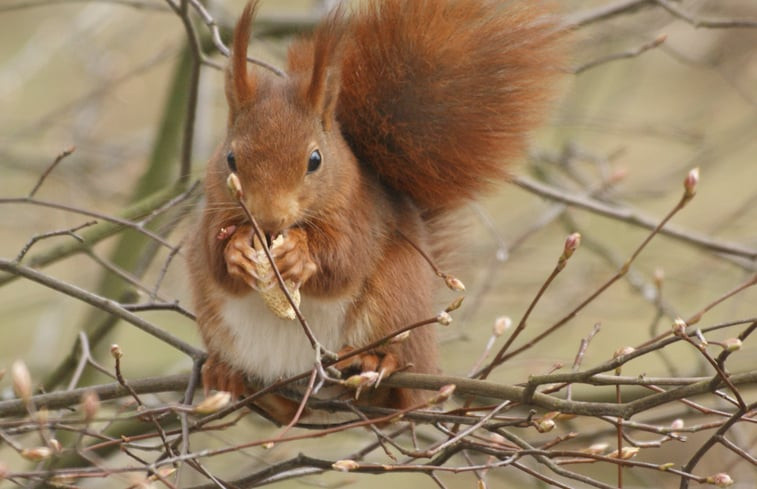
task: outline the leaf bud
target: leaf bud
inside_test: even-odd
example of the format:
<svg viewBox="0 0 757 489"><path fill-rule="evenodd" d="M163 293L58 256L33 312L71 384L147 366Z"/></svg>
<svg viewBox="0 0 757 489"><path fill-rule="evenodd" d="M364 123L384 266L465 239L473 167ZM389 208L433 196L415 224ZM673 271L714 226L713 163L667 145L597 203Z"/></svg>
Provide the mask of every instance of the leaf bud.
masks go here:
<svg viewBox="0 0 757 489"><path fill-rule="evenodd" d="M682 337L686 336L686 331L687 323L680 317L675 319L673 325L672 330L673 328L673 334L676 336Z"/></svg>
<svg viewBox="0 0 757 489"><path fill-rule="evenodd" d="M235 199L239 199L243 196L241 183L237 174L235 173L230 173L226 180L227 188L231 197Z"/></svg>
<svg viewBox="0 0 757 489"><path fill-rule="evenodd" d="M465 291L465 286L463 282L457 278L451 275L445 275L444 277L445 283L449 289L460 292Z"/></svg>
<svg viewBox="0 0 757 489"><path fill-rule="evenodd" d="M96 392L92 390L87 390L82 396L81 402L82 412L83 412L85 421L90 422L94 419L100 407L100 402L99 397Z"/></svg>
<svg viewBox="0 0 757 489"><path fill-rule="evenodd" d="M16 360L11 367L11 373L13 389L16 395L26 403L28 403L32 396L32 383L29 371L25 363L21 360Z"/></svg>
<svg viewBox="0 0 757 489"><path fill-rule="evenodd" d="M231 400L231 393L224 391L219 391L208 397L195 406L194 411L199 414L210 414L216 412L229 404Z"/></svg>
<svg viewBox="0 0 757 489"><path fill-rule="evenodd" d="M564 246L564 250L561 259L566 260L572 256L575 251L579 246L581 242L581 233L575 232L568 236L565 241Z"/></svg>
<svg viewBox="0 0 757 489"><path fill-rule="evenodd" d="M441 387L437 393L429 402L431 404L439 404L444 402L450 398L456 389L456 385L452 384L448 384Z"/></svg>
<svg viewBox="0 0 757 489"><path fill-rule="evenodd" d="M729 352L733 352L741 349L743 344L741 339L737 338L729 338L722 341L722 345L725 350Z"/></svg>
<svg viewBox="0 0 757 489"><path fill-rule="evenodd" d="M451 302L445 309L445 312L451 312L456 310L460 308L464 300L464 296L460 296L460 297Z"/></svg>
<svg viewBox="0 0 757 489"><path fill-rule="evenodd" d="M616 450L607 455L608 457L613 458L619 458L623 460L627 460L632 458L636 456L641 449L637 447L627 446L621 448L620 452L620 456L618 456L618 450Z"/></svg>
<svg viewBox="0 0 757 489"><path fill-rule="evenodd" d="M601 443L595 443L586 448L580 451L588 454L597 455L602 453L608 448L609 444L603 442Z"/></svg>
<svg viewBox="0 0 757 489"><path fill-rule="evenodd" d="M60 441L55 438L51 438L48 442L48 446L52 449L54 453L60 453L62 450L62 446L60 442Z"/></svg>
<svg viewBox="0 0 757 489"><path fill-rule="evenodd" d="M411 333L411 330L407 330L392 337L389 341L390 344L395 343L401 343L405 341L410 337Z"/></svg>
<svg viewBox="0 0 757 489"><path fill-rule="evenodd" d="M498 337L502 335L505 331L511 327L512 323L512 319L508 316L499 316L495 321L493 329L493 334Z"/></svg>
<svg viewBox="0 0 757 489"><path fill-rule="evenodd" d="M685 191L684 197L687 201L693 198L696 192L696 188L699 181L699 168L697 167L691 170L687 175L684 181L684 185Z"/></svg>
<svg viewBox="0 0 757 489"><path fill-rule="evenodd" d="M618 349L614 352L613 357L614 358L616 358L631 354L635 351L635 348L634 348L630 346L626 346Z"/></svg>
<svg viewBox="0 0 757 489"><path fill-rule="evenodd" d="M556 422L552 419L541 418L540 420L536 422L536 429L541 433L549 432L556 426Z"/></svg>
<svg viewBox="0 0 757 489"><path fill-rule="evenodd" d="M706 482L721 488L730 486L734 484L734 480L730 476L729 474L725 473L718 473L711 476L706 477Z"/></svg>
<svg viewBox="0 0 757 489"><path fill-rule="evenodd" d="M353 375L341 382L344 385L350 388L356 389L360 389L366 386L373 384L378 378L379 374L374 371L367 371L359 374Z"/></svg>
<svg viewBox="0 0 757 489"><path fill-rule="evenodd" d="M24 458L31 461L39 461L48 458L52 455L53 451L51 448L44 446L42 447L38 447L31 449L25 449L21 450L20 455Z"/></svg>
<svg viewBox="0 0 757 489"><path fill-rule="evenodd" d="M356 461L348 459L338 460L332 464L332 468L336 470L344 472L348 472L359 468L359 464Z"/></svg>
<svg viewBox="0 0 757 489"><path fill-rule="evenodd" d="M444 326L446 326L450 325L452 321L452 317L451 316L448 312L444 311L443 311L436 317L436 321L440 324Z"/></svg>

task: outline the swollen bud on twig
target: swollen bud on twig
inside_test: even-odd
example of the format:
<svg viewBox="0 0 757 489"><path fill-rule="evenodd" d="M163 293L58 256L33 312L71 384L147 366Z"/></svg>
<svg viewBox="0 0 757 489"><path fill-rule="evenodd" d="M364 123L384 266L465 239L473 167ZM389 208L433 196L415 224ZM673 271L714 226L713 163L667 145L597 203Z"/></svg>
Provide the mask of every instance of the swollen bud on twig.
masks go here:
<svg viewBox="0 0 757 489"><path fill-rule="evenodd" d="M635 348L634 348L630 346L626 346L618 349L614 352L613 357L614 358L616 358L631 354L635 351Z"/></svg>
<svg viewBox="0 0 757 489"><path fill-rule="evenodd" d="M445 312L451 312L456 310L460 308L464 300L464 296L461 296L452 302L445 308Z"/></svg>
<svg viewBox="0 0 757 489"><path fill-rule="evenodd" d="M617 349L614 353L612 358L614 359L628 355L634 352L635 348L628 346ZM616 367L615 372L616 375L620 375L622 368L620 365Z"/></svg>
<svg viewBox="0 0 757 489"><path fill-rule="evenodd" d="M444 326L446 326L450 325L452 321L452 317L451 316L448 312L444 311L443 311L436 317L436 321L440 324Z"/></svg>
<svg viewBox="0 0 757 489"><path fill-rule="evenodd" d="M628 175L628 170L625 168L615 168L610 174L607 178L607 183L613 185L625 179Z"/></svg>
<svg viewBox="0 0 757 489"><path fill-rule="evenodd" d="M543 433L551 431L557 425L553 419L541 419L537 421L535 426L540 433Z"/></svg>
<svg viewBox="0 0 757 489"><path fill-rule="evenodd" d="M378 373L374 371L367 371L359 374L353 375L342 381L341 384L354 389L358 389L371 384L376 381L378 377Z"/></svg>
<svg viewBox="0 0 757 489"><path fill-rule="evenodd" d="M16 395L26 403L28 404L31 399L32 393L32 383L30 374L28 368L22 360L16 360L11 367L11 373L13 389Z"/></svg>
<svg viewBox="0 0 757 489"><path fill-rule="evenodd" d="M729 474L725 473L720 473L707 477L705 482L714 485L718 487L726 487L730 486L734 484L734 480L730 476Z"/></svg>
<svg viewBox="0 0 757 489"><path fill-rule="evenodd" d="M465 286L462 281L455 277L451 275L444 275L445 284L446 284L448 288L454 291L465 291Z"/></svg>
<svg viewBox="0 0 757 489"><path fill-rule="evenodd" d="M441 387L438 392L434 397L429 400L429 404L440 404L444 402L450 398L456 389L456 385L452 384L448 384Z"/></svg>
<svg viewBox="0 0 757 489"><path fill-rule="evenodd" d="M359 468L359 463L353 460L348 459L344 460L338 460L332 464L332 468L336 470L344 472L348 472Z"/></svg>
<svg viewBox="0 0 757 489"><path fill-rule="evenodd" d="M28 460L33 461L39 461L48 458L53 454L53 449L44 446L31 449L23 449L20 453L21 456Z"/></svg>
<svg viewBox="0 0 757 489"><path fill-rule="evenodd" d="M228 405L231 400L231 393L224 391L219 391L200 402L194 409L195 412L199 414L210 414L218 411Z"/></svg>
<svg viewBox="0 0 757 489"><path fill-rule="evenodd" d="M60 442L56 439L52 438L48 441L48 445L54 453L60 453L62 450L62 446Z"/></svg>
<svg viewBox="0 0 757 489"><path fill-rule="evenodd" d="M581 233L575 232L567 237L564 246L564 250L561 259L566 260L570 258L575 251L579 247L581 240Z"/></svg>
<svg viewBox="0 0 757 489"><path fill-rule="evenodd" d="M535 426L540 433L550 432L556 425L555 419L560 415L560 411L552 411L545 414L540 418L536 422Z"/></svg>
<svg viewBox="0 0 757 489"><path fill-rule="evenodd" d="M502 335L505 331L511 327L512 323L512 319L508 316L501 316L496 319L493 329L494 336L498 337Z"/></svg>
<svg viewBox="0 0 757 489"><path fill-rule="evenodd" d="M400 343L405 341L409 338L411 334L411 330L407 330L394 336L389 340L389 344Z"/></svg>
<svg viewBox="0 0 757 489"><path fill-rule="evenodd" d="M380 373L373 371L367 371L354 375L342 381L341 384L349 388L355 389L355 399L358 399L363 388L376 384L376 382L380 380Z"/></svg>
<svg viewBox="0 0 757 489"><path fill-rule="evenodd" d="M119 345L117 344L112 344L110 348L110 352L113 358L117 360L119 360L123 357L123 353Z"/></svg>
<svg viewBox="0 0 757 489"><path fill-rule="evenodd" d="M597 455L602 453L608 448L609 444L603 442L601 443L597 443L593 444L586 448L580 451L585 453L593 455Z"/></svg>
<svg viewBox="0 0 757 489"><path fill-rule="evenodd" d="M41 425L46 425L49 420L49 411L46 407L42 407L34 413L33 417L36 422Z"/></svg>
<svg viewBox="0 0 757 489"><path fill-rule="evenodd" d="M632 458L636 456L641 449L637 447L625 446L627 447L622 447L620 451L620 455L618 455L618 450L616 450L607 455L610 458L619 458L622 460L627 460Z"/></svg>
<svg viewBox="0 0 757 489"><path fill-rule="evenodd" d="M98 396L95 391L90 390L85 392L82 396L81 404L84 417L85 421L90 422L94 419L100 407L100 401Z"/></svg>
<svg viewBox="0 0 757 489"><path fill-rule="evenodd" d="M691 170L690 171L684 181L684 186L685 190L684 197L684 201L688 201L693 198L696 192L696 188L699 181L699 169L698 167Z"/></svg>
<svg viewBox="0 0 757 489"><path fill-rule="evenodd" d="M653 277L654 284L655 286L658 290L662 288L665 277L665 273L663 269L659 267L654 270Z"/></svg>
<svg viewBox="0 0 757 489"><path fill-rule="evenodd" d="M721 345L725 350L729 352L733 352L741 349L743 344L741 339L737 338L729 338L722 341Z"/></svg>
<svg viewBox="0 0 757 489"><path fill-rule="evenodd" d="M686 331L687 325L685 321L681 318L675 318L672 329L675 336L682 337L687 336Z"/></svg>
<svg viewBox="0 0 757 489"><path fill-rule="evenodd" d="M243 195L242 190L241 183L237 174L235 173L230 173L226 180L227 188L231 197L235 199L241 199Z"/></svg>

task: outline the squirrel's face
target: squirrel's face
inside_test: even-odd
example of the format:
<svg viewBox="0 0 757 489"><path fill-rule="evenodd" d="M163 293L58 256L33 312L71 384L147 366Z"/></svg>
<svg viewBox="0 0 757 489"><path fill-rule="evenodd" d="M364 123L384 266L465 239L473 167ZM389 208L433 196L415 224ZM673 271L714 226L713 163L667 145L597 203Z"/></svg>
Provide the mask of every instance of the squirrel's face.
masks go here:
<svg viewBox="0 0 757 489"><path fill-rule="evenodd" d="M224 177L230 172L237 173L242 184L245 203L265 233L274 236L293 226L317 221L319 215L333 203L329 201L349 184L352 157L339 133L338 125L333 121L324 124L322 116L298 100L296 85L291 82L272 83L258 91L258 95L230 115L229 130L221 164L226 166Z"/></svg>

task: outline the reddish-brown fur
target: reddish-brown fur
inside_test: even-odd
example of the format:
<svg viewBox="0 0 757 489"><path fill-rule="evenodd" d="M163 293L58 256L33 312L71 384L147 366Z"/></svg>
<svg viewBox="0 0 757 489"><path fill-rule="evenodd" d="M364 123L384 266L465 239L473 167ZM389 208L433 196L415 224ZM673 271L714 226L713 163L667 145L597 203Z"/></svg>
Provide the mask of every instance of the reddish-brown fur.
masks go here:
<svg viewBox="0 0 757 489"><path fill-rule="evenodd" d="M250 291L235 260L245 259L235 246L249 242L250 228L226 190L227 152L233 152L247 205L268 235L285 234L288 250L276 259L283 276L302 282L303 300L345 300L348 305L339 333L344 338L361 338L362 344L344 344L340 347L358 347L416 321L433 316L432 293L437 281L426 262L401 235L433 254L443 237L428 216L443 216L507 175L507 163L524 150L526 133L539 123L555 77L559 52L554 25L546 19L544 10L531 1L504 8L483 0L373 0L349 17L333 14L310 37L295 42L289 50L288 78L282 79L260 69L248 73L245 57L254 3L247 6L236 28L226 90L230 113L227 139L210 161L206 181L207 205L192 242L189 261L199 326L212 360L205 386L238 389L240 379L255 380L259 372L239 370L224 349L234 341L220 313L224 297L242 296ZM407 341L379 349L379 360L387 353L400 366L419 372L437 372L436 347L431 327L416 329ZM402 408L417 400L418 392L386 390L367 401ZM321 151L322 167L307 174L307 161L314 147ZM219 229L232 224L238 227L230 240L217 240ZM365 357L362 367L375 366L376 357Z"/></svg>

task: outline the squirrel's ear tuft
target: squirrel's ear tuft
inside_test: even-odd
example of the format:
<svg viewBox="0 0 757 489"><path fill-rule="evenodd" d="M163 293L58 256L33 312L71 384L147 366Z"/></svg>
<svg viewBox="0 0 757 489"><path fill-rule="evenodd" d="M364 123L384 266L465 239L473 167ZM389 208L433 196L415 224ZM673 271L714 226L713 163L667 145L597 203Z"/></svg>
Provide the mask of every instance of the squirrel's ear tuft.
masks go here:
<svg viewBox="0 0 757 489"><path fill-rule="evenodd" d="M338 7L321 26L315 32L313 42L314 46L312 72L310 80L303 93L304 99L308 106L321 116L324 126L328 126L333 119L339 92L340 82L340 42L344 32L343 12Z"/></svg>
<svg viewBox="0 0 757 489"><path fill-rule="evenodd" d="M232 113L237 110L240 106L254 97L256 88L255 80L251 77L247 68L247 51L251 30L251 26L259 0L250 0L245 7L238 21L234 31L231 53L231 59L226 74L226 92L228 103Z"/></svg>

